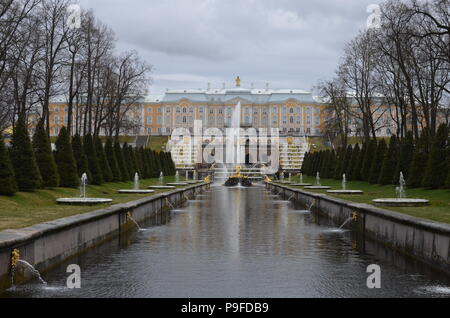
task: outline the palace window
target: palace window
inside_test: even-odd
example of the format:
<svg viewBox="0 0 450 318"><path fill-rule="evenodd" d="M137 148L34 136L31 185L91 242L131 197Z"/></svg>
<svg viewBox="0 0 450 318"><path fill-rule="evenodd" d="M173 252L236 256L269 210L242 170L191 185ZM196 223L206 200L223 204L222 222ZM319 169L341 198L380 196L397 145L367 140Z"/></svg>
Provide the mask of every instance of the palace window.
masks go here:
<svg viewBox="0 0 450 318"><path fill-rule="evenodd" d="M187 111L187 109L185 108L183 108L183 113L186 113Z"/></svg>
<svg viewBox="0 0 450 318"><path fill-rule="evenodd" d="M215 123L214 116L210 116L209 121L210 121L210 125L214 125Z"/></svg>
<svg viewBox="0 0 450 318"><path fill-rule="evenodd" d="M154 117L150 116L147 116L147 124L150 124L148 125L152 124L152 118Z"/></svg>
<svg viewBox="0 0 450 318"><path fill-rule="evenodd" d="M183 123L184 125L187 121L186 116L183 116Z"/></svg>
<svg viewBox="0 0 450 318"><path fill-rule="evenodd" d="M181 108L179 107L177 107L176 110L177 113L180 113L181 112Z"/></svg>
<svg viewBox="0 0 450 318"><path fill-rule="evenodd" d="M294 114L294 108L291 108L290 111L291 114Z"/></svg>
<svg viewBox="0 0 450 318"><path fill-rule="evenodd" d="M157 123L161 125L163 120L163 117L162 116L158 116Z"/></svg>
<svg viewBox="0 0 450 318"><path fill-rule="evenodd" d="M294 124L294 117L290 117L290 124Z"/></svg>

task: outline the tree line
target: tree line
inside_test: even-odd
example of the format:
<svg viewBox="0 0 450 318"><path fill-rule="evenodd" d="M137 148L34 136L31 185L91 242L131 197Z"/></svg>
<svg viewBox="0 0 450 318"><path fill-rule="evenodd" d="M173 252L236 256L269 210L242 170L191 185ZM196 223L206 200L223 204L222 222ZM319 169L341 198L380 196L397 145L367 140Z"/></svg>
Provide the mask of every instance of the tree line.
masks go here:
<svg viewBox="0 0 450 318"><path fill-rule="evenodd" d="M325 131L329 139L344 147L348 145L348 137L351 132L365 139L366 144L370 139L375 139L381 128L393 127L392 133L402 140L408 137L408 131L412 132L414 141L418 142L422 132L431 137L435 135L441 119L449 125L450 117L450 0L432 0L428 1L410 0L403 1L389 0L381 4L379 14L368 29L362 31L345 46L344 53L332 79L323 81L317 85L316 90L326 103L330 105Z"/></svg>
<svg viewBox="0 0 450 318"><path fill-rule="evenodd" d="M69 134L89 135L98 136L101 132L110 137L134 131L140 127L140 120L128 115L139 103L146 94L151 81L149 77L152 67L141 59L136 51L116 52L115 46L116 39L113 31L96 18L92 11L74 10L69 0L0 0L0 132L9 127L14 127L19 117L23 117L28 126L33 118L38 118L34 124L42 120L48 135L50 127L50 104L53 98L63 99L67 106L67 117L65 125Z"/></svg>
<svg viewBox="0 0 450 318"><path fill-rule="evenodd" d="M99 136L94 136L89 133L83 136L77 135L71 137L67 128L63 126L55 143L56 150L52 151L50 140L46 131L44 121L39 122L32 139L29 136L25 120L17 121L11 141L11 147L6 147L2 136L0 133L0 195L13 195L18 191L28 192L43 188L53 188L60 187L75 188L79 186L82 174L87 173L89 184L100 185L107 182L124 182L133 180L135 173L139 173L140 177L144 179L158 177L161 172L166 176L172 176L176 174L175 166L170 153L164 152L156 152L152 150L143 148L136 149L126 143L121 146L117 139L108 138L104 146Z"/></svg>
<svg viewBox="0 0 450 318"><path fill-rule="evenodd" d="M349 181L364 181L372 184L391 185L398 185L401 171L404 175L408 188L417 188L421 187L431 189L450 188L450 142L449 129L446 124L441 124L435 135L431 137L425 130L420 138L415 140L412 131L408 132L405 138L401 139L394 135L390 138L389 145L383 140L372 139L360 145L349 145L345 148L341 147L337 151L329 150L307 153L304 158L303 173L310 176L315 176L318 171L321 177L342 180L344 173Z"/></svg>

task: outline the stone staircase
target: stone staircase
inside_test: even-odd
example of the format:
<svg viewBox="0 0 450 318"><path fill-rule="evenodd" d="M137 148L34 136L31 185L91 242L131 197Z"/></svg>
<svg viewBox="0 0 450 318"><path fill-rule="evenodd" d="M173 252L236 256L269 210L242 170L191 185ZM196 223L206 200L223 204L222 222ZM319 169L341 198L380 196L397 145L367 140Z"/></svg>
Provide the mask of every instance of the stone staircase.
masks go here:
<svg viewBox="0 0 450 318"><path fill-rule="evenodd" d="M308 151L308 144L306 138L301 138L296 140L296 142L288 142L288 141L280 143L280 169L287 172L291 171L292 172L299 172L302 168L303 163L305 155Z"/></svg>
<svg viewBox="0 0 450 318"><path fill-rule="evenodd" d="M196 163L196 159L198 155L198 147L193 147L188 143L183 143L173 144L169 142L168 146L170 151L177 170L194 170Z"/></svg>

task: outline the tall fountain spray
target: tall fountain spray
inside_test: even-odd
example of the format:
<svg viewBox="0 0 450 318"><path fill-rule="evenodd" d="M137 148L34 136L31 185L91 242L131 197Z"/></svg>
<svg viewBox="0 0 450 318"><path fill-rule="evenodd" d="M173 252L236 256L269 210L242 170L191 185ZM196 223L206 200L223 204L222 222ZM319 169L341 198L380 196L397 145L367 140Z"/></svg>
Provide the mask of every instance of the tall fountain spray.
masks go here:
<svg viewBox="0 0 450 318"><path fill-rule="evenodd" d="M86 186L88 179L87 174L85 173L83 173L81 178L80 191L80 197L82 198L86 198Z"/></svg>
<svg viewBox="0 0 450 318"><path fill-rule="evenodd" d="M185 180L188 181L189 179L189 172L190 171L186 170L185 175Z"/></svg>
<svg viewBox="0 0 450 318"><path fill-rule="evenodd" d="M347 190L347 181L346 174L343 174L342 185L342 190Z"/></svg>
<svg viewBox="0 0 450 318"><path fill-rule="evenodd" d="M196 181L198 180L198 174L196 170L194 170L194 177L193 175L194 181Z"/></svg>
<svg viewBox="0 0 450 318"><path fill-rule="evenodd" d="M321 173L317 172L316 181L316 185L320 187L321 185L320 178L320 174Z"/></svg>
<svg viewBox="0 0 450 318"><path fill-rule="evenodd" d="M136 171L136 173L134 177L134 190L139 190L140 188L140 182L139 175Z"/></svg>
<svg viewBox="0 0 450 318"><path fill-rule="evenodd" d="M405 179L403 173L404 172L400 172L399 187L397 189L397 194L398 198L402 199L406 198L405 185L406 184Z"/></svg>
<svg viewBox="0 0 450 318"><path fill-rule="evenodd" d="M226 151L227 155L227 163L232 164L235 166L241 163L240 152L240 139L241 117L241 103L239 102L236 106L233 112L230 125L231 134L229 134L228 139Z"/></svg>
<svg viewBox="0 0 450 318"><path fill-rule="evenodd" d="M177 169L175 177L176 183L179 183L180 182L179 178L180 180L179 172Z"/></svg>
<svg viewBox="0 0 450 318"><path fill-rule="evenodd" d="M301 172L300 177L300 184L303 184L303 175Z"/></svg>
<svg viewBox="0 0 450 318"><path fill-rule="evenodd" d="M292 175L292 173L289 173L289 180L288 178L289 183L291 183Z"/></svg>
<svg viewBox="0 0 450 318"><path fill-rule="evenodd" d="M162 171L160 173L159 182L162 186L164 183L164 175Z"/></svg>

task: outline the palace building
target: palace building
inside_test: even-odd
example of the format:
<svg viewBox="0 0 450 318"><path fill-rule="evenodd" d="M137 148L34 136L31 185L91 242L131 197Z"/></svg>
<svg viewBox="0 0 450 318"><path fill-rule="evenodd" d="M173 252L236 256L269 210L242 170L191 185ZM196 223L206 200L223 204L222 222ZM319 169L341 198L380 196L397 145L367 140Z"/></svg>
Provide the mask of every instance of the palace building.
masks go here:
<svg viewBox="0 0 450 318"><path fill-rule="evenodd" d="M322 132L326 105L317 102L309 91L294 89L270 89L268 85L264 88L242 88L239 76L233 88L214 89L209 86L205 89L193 89L167 90L163 96L147 98L129 112L128 117L132 120L139 123L137 131L130 132L129 135L170 136L174 128L186 128L193 130L194 120L201 120L204 128L218 128L225 129L230 123L234 107L240 102L242 106L241 122L243 127L266 128L279 128L282 135L305 136L320 136ZM51 135L57 135L60 129L67 121L67 104L62 99L51 104Z"/></svg>

